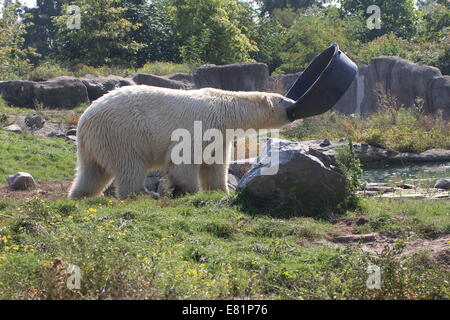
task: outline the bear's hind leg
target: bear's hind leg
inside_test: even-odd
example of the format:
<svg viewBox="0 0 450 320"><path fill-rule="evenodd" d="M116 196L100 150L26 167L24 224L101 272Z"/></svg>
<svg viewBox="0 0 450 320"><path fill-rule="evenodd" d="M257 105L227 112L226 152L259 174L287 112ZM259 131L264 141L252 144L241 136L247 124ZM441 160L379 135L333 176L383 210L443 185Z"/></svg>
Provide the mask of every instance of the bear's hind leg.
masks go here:
<svg viewBox="0 0 450 320"><path fill-rule="evenodd" d="M110 182L113 177L108 173L101 167L93 161L82 161L78 166L76 177L73 183L69 192L69 198L73 199L77 199L99 195Z"/></svg>
<svg viewBox="0 0 450 320"><path fill-rule="evenodd" d="M203 190L219 190L223 191L228 192L227 178L228 176L228 166L225 164L215 164L209 165L203 164L200 169L200 177L201 185Z"/></svg>
<svg viewBox="0 0 450 320"><path fill-rule="evenodd" d="M146 176L147 170L146 166L142 163L137 162L134 160L133 162L129 161L128 166L117 170L117 173L115 178L116 190L117 188L116 194L117 198L121 199L125 199L131 195L141 193L144 189L144 181ZM130 167L131 162L132 166Z"/></svg>
<svg viewBox="0 0 450 320"><path fill-rule="evenodd" d="M168 177L172 185L175 189L175 193L180 194L191 193L195 193L200 190L199 175L199 165L189 164L180 164L178 165L170 164L167 168Z"/></svg>

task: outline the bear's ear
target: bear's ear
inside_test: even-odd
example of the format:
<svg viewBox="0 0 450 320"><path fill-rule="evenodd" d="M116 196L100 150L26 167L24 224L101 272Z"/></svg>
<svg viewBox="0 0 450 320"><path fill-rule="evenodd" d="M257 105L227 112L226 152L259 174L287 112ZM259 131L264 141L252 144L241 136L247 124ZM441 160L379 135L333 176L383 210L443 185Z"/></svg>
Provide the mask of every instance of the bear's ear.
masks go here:
<svg viewBox="0 0 450 320"><path fill-rule="evenodd" d="M274 107L273 102L270 96L266 95L264 95L263 98L262 97L264 103L268 106L271 111L274 111L275 108Z"/></svg>

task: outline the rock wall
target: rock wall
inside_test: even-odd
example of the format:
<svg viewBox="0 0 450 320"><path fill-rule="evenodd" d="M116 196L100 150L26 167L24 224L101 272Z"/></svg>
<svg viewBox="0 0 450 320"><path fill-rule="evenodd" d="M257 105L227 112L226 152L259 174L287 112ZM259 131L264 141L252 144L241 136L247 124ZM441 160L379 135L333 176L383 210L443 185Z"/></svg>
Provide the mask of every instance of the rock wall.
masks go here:
<svg viewBox="0 0 450 320"><path fill-rule="evenodd" d="M69 77L60 77L46 81L38 82L23 80L0 82L0 93L9 104L29 108L34 108L39 105L48 108L72 108L80 104L96 100L107 92L120 87L137 84L157 86L176 89L191 89L209 87L237 91L267 91L285 94L301 73L275 76L269 76L267 65L260 63L242 63L221 66L215 65L203 65L192 74L175 74L164 76L158 76L147 74L135 74L125 78L114 76L104 77L90 76L80 79ZM382 56L372 59L369 65L360 66L357 76L346 93L335 106L333 110L347 114L358 114L365 117L376 111L380 104L380 97L379 92L383 92L395 98L398 104L408 107L414 106L417 98L421 100L424 110L433 114L442 113L445 119L450 119L450 76L443 76L437 67L422 66L397 57Z"/></svg>
<svg viewBox="0 0 450 320"><path fill-rule="evenodd" d="M441 111L445 119L450 119L450 76L443 76L439 69L429 66L418 65L406 60L396 57L381 56L377 58L373 58L368 65L362 65L359 69L357 76L349 89L339 102L335 105L334 110L347 114L355 113L362 116L366 116L376 111L380 106L380 93L389 95L395 99L397 104L409 108L416 104L416 99L420 99L420 103L426 112L436 114Z"/></svg>

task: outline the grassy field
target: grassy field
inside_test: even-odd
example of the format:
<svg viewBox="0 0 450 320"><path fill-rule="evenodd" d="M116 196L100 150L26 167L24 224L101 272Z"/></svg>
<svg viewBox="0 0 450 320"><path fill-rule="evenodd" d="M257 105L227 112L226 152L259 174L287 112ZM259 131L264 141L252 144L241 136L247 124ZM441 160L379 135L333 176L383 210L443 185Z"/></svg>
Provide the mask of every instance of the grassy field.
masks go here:
<svg viewBox="0 0 450 320"><path fill-rule="evenodd" d="M195 195L173 200L165 199L156 201L143 196L123 201L101 197L78 202L66 200L48 202L36 198L18 201L4 200L0 202L0 298L39 299L96 299L119 298L190 299L238 298L271 299L395 299L450 298L449 268L432 263L425 252L405 257L400 255L403 242L400 237L393 249L374 254L362 251L358 245L346 247L327 244L328 240L342 233L329 221L310 218L277 219L269 216L249 214L240 207L235 196L217 193ZM362 211L347 214L368 217L367 229L394 232L398 235L411 231L435 237L449 232L448 214L450 207L449 202L365 200ZM82 272L81 290L69 291L66 286L66 264L78 265ZM366 287L368 263L383 268L381 290L371 290Z"/></svg>
<svg viewBox="0 0 450 320"><path fill-rule="evenodd" d="M450 143L449 135L450 129L450 122L436 116L432 116L424 114L417 108L413 108L405 109L392 106L383 109L366 118L361 118L357 116L348 116L336 113L328 113L318 116L305 119L296 125L283 131L283 135L288 138L294 140L312 140L321 139L338 140L344 137L349 137L355 142L365 142L373 145L391 149L401 152L422 152L434 148L450 149Z"/></svg>
<svg viewBox="0 0 450 320"><path fill-rule="evenodd" d="M12 133L4 131L0 131L0 185L5 184L7 176L20 171L31 173L35 179L43 181L57 181L73 177L76 159L76 145L72 142L64 139L35 137L28 133L20 134Z"/></svg>

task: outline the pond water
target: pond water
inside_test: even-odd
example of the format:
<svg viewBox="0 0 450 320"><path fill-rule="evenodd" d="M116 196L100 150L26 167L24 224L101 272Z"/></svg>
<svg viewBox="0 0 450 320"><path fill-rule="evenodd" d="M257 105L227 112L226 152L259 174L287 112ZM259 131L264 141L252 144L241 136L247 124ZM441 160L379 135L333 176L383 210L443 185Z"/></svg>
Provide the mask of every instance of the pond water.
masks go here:
<svg viewBox="0 0 450 320"><path fill-rule="evenodd" d="M406 165L388 165L384 168L370 169L365 169L363 173L362 179L367 182L375 182L398 183L398 182L409 183L427 186L432 186L438 179L445 178L450 178L450 162L443 162L439 163L412 164Z"/></svg>

